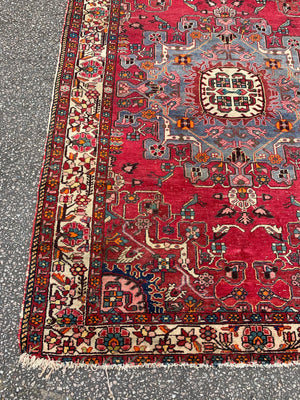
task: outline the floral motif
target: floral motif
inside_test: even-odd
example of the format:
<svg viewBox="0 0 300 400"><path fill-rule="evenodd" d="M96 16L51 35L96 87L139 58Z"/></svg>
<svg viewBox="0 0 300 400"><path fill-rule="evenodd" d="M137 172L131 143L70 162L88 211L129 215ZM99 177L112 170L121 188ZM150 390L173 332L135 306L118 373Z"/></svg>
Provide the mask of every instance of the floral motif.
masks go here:
<svg viewBox="0 0 300 400"><path fill-rule="evenodd" d="M139 201L139 196L135 193L131 194L129 193L125 195L123 199L124 199L126 203L137 203L138 199Z"/></svg>
<svg viewBox="0 0 300 400"><path fill-rule="evenodd" d="M290 244L295 247L299 245L300 243L300 223L289 223L288 226L289 235L288 239Z"/></svg>
<svg viewBox="0 0 300 400"><path fill-rule="evenodd" d="M155 346L155 350L160 353L170 353L174 351L175 345L176 344L172 344L171 339L167 339L167 340L161 338L160 337L159 342L160 343Z"/></svg>
<svg viewBox="0 0 300 400"><path fill-rule="evenodd" d="M247 296L248 294L246 290L242 287L240 288L234 288L232 292L231 293L232 297L237 300L244 300Z"/></svg>
<svg viewBox="0 0 300 400"><path fill-rule="evenodd" d="M214 281L214 277L213 275L209 275L208 272L206 272L199 276L198 280L201 287L206 288L210 286L211 285L213 285Z"/></svg>
<svg viewBox="0 0 300 400"><path fill-rule="evenodd" d="M245 328L243 334L242 341L243 345L246 349L253 350L260 352L274 347L274 339L272 334L270 330L261 326L253 326Z"/></svg>
<svg viewBox="0 0 300 400"><path fill-rule="evenodd" d="M189 239L196 239L200 237L200 231L199 227L195 226L190 226L186 228L186 237Z"/></svg>
<svg viewBox="0 0 300 400"><path fill-rule="evenodd" d="M63 242L68 245L73 246L77 245L83 242L83 240L88 240L89 238L89 229L85 227L81 224L74 222L73 223L67 224L63 227L64 233L65 231Z"/></svg>
<svg viewBox="0 0 300 400"><path fill-rule="evenodd" d="M71 272L73 276L83 276L87 269L83 263L76 263L71 267L70 272Z"/></svg>
<svg viewBox="0 0 300 400"><path fill-rule="evenodd" d="M66 326L81 325L83 321L83 317L81 313L78 311L74 309L67 308L62 310L57 313L57 323L61 326Z"/></svg>
<svg viewBox="0 0 300 400"><path fill-rule="evenodd" d="M160 144L159 145L155 144L151 146L150 147L150 151L153 156L158 157L162 157L164 155L165 151L165 147Z"/></svg>
<svg viewBox="0 0 300 400"><path fill-rule="evenodd" d="M207 341L211 341L215 339L216 337L216 330L213 328L209 326L205 326L205 327L200 328L200 337L205 340Z"/></svg>
<svg viewBox="0 0 300 400"><path fill-rule="evenodd" d="M109 327L104 329L99 333L99 337L97 340L96 348L101 351L107 351L111 353L117 353L128 350L130 348L131 342L130 336L128 331L122 328L118 327Z"/></svg>
<svg viewBox="0 0 300 400"><path fill-rule="evenodd" d="M298 272L297 274L292 276L292 285L300 287L300 275Z"/></svg>
<svg viewBox="0 0 300 400"><path fill-rule="evenodd" d="M86 61L82 62L80 66L81 68L80 75L84 78L97 78L97 80L100 80L102 76L103 70L103 64L97 61L93 60L89 61Z"/></svg>
<svg viewBox="0 0 300 400"><path fill-rule="evenodd" d="M152 344L153 339L156 337L156 333L154 332L158 329L154 326L144 326L141 330L134 332L134 335L138 337L137 344L139 344L143 342L144 341L149 342L147 343Z"/></svg>
<svg viewBox="0 0 300 400"><path fill-rule="evenodd" d="M188 332L186 330L182 329L181 330L181 335L177 336L177 345L179 346L183 346L190 350L193 348L193 344L198 351L200 350L199 345L197 347L196 343L195 343L198 338L196 334L195 336L195 330L193 329Z"/></svg>

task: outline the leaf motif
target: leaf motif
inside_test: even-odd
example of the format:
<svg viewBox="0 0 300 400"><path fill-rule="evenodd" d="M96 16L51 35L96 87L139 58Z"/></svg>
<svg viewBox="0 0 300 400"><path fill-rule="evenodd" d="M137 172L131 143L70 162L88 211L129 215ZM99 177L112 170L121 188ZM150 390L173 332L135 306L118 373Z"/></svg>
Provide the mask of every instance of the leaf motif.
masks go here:
<svg viewBox="0 0 300 400"><path fill-rule="evenodd" d="M60 255L60 250L59 250L55 248L54 253L54 259L59 259Z"/></svg>
<svg viewBox="0 0 300 400"><path fill-rule="evenodd" d="M65 253L69 253L73 251L73 249L66 247L61 247L60 245L59 250Z"/></svg>
<svg viewBox="0 0 300 400"><path fill-rule="evenodd" d="M220 239L221 238L227 234L230 228L229 226L223 225L217 225L216 227L212 227L212 228L214 235L214 240Z"/></svg>
<svg viewBox="0 0 300 400"><path fill-rule="evenodd" d="M281 24L279 28L285 27L290 25L290 20L287 20L287 21L282 24Z"/></svg>
<svg viewBox="0 0 300 400"><path fill-rule="evenodd" d="M236 211L230 207L226 205L224 205L222 209L218 211L217 215L216 216L216 217L220 217L229 216L230 218L235 215Z"/></svg>
<svg viewBox="0 0 300 400"><path fill-rule="evenodd" d="M194 341L193 344L195 348L197 351L197 352L201 352L201 346L198 342Z"/></svg>
<svg viewBox="0 0 300 400"><path fill-rule="evenodd" d="M266 228L265 229L268 234L278 240L283 241L282 232L282 228L280 227L276 227L276 225L273 226L269 225L264 227Z"/></svg>
<svg viewBox="0 0 300 400"><path fill-rule="evenodd" d="M249 215L247 212L243 212L241 215L241 216L237 221L244 224L245 225L246 225L253 222L253 220Z"/></svg>
<svg viewBox="0 0 300 400"><path fill-rule="evenodd" d="M206 3L211 7L217 6L216 5L216 3L210 0L206 0Z"/></svg>
<svg viewBox="0 0 300 400"><path fill-rule="evenodd" d="M165 334L169 333L169 330L164 326L159 326L159 327Z"/></svg>
<svg viewBox="0 0 300 400"><path fill-rule="evenodd" d="M261 206L259 207L254 210L253 209L253 214L254 214L260 218L262 217L273 218L274 218L272 214L266 209L265 210L264 206Z"/></svg>
<svg viewBox="0 0 300 400"><path fill-rule="evenodd" d="M236 7L239 7L243 4L244 0L239 0L241 1L234 1L232 5Z"/></svg>
<svg viewBox="0 0 300 400"><path fill-rule="evenodd" d="M215 233L219 233L221 231L227 233L229 231L230 227L226 225L219 225L219 223L216 227L212 227L213 232Z"/></svg>
<svg viewBox="0 0 300 400"><path fill-rule="evenodd" d="M122 170L127 173L130 174L132 174L135 169L137 168L138 164L139 163L128 163L130 162L127 163L122 166Z"/></svg>
<svg viewBox="0 0 300 400"><path fill-rule="evenodd" d="M65 221L71 221L76 218L76 216L71 214L69 215L65 218Z"/></svg>
<svg viewBox="0 0 300 400"><path fill-rule="evenodd" d="M257 14L265 8L265 5L255 8L254 13Z"/></svg>
<svg viewBox="0 0 300 400"><path fill-rule="evenodd" d="M221 238L226 235L227 232L217 232L219 233L214 233L213 238L214 238L214 242L215 241Z"/></svg>

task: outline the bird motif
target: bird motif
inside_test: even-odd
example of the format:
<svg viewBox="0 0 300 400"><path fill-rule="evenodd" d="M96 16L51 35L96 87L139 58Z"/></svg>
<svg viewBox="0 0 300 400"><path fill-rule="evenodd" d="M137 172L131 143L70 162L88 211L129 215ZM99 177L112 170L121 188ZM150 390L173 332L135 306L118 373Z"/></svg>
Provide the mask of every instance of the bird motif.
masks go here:
<svg viewBox="0 0 300 400"><path fill-rule="evenodd" d="M292 206L293 205L298 206L296 207L300 207L300 203L297 199L296 201L296 197L292 195L291 194L288 198L289 200L290 201L282 205L286 208L288 208Z"/></svg>

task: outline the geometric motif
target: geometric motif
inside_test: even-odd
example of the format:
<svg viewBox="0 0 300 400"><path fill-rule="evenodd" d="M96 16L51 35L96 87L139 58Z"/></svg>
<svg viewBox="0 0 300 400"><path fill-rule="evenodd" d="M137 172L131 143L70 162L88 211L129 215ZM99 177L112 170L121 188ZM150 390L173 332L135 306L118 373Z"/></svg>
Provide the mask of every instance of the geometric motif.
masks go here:
<svg viewBox="0 0 300 400"><path fill-rule="evenodd" d="M202 73L200 84L200 98L204 112L216 116L224 118L249 118L261 114L264 110L265 99L264 98L264 89L258 75L254 75L252 72L238 68L221 68L208 70Z"/></svg>

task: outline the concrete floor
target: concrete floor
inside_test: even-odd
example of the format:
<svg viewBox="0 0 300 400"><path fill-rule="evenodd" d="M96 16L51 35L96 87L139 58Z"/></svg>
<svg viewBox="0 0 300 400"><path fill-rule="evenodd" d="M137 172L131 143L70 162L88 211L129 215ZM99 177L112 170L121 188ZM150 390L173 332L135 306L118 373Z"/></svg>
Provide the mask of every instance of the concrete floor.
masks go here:
<svg viewBox="0 0 300 400"><path fill-rule="evenodd" d="M0 82L2 107L0 145L0 200L2 212L0 238L0 399L35 400L106 400L110 399L129 400L213 399L218 400L293 400L300 399L300 367L281 368L267 367L235 369L227 367L219 368L187 369L183 368L117 371L108 371L113 397L109 394L107 378L104 371L78 371L56 372L47 380L36 370L28 371L18 365L19 354L17 336L30 239L36 199L37 187L44 149L53 83L58 55L60 38L66 4L66 0L2 0L0 6L1 11L0 28L0 39L1 77Z"/></svg>

